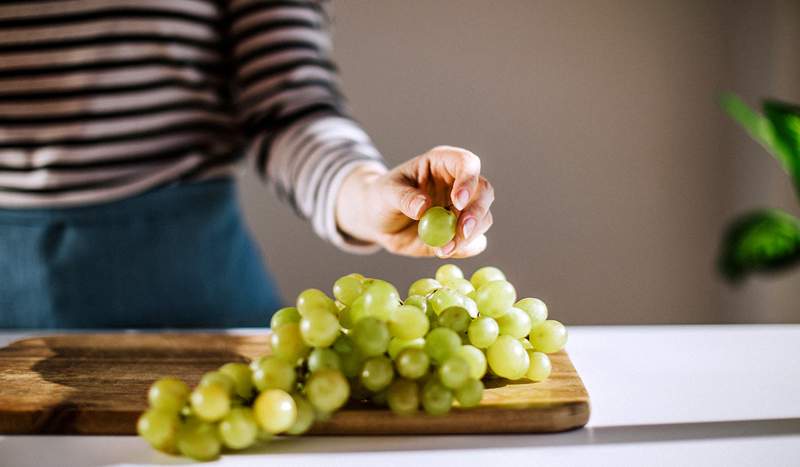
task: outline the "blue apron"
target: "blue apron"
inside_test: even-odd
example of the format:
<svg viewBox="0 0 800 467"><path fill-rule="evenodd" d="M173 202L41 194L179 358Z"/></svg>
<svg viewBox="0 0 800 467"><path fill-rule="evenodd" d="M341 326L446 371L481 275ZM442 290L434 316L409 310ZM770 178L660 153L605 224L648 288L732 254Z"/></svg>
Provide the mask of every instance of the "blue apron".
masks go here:
<svg viewBox="0 0 800 467"><path fill-rule="evenodd" d="M121 201L75 208L51 209L0 210L0 328L84 328L217 327L267 326L271 315L280 305L279 295L243 222L233 181L225 179L162 188Z"/></svg>

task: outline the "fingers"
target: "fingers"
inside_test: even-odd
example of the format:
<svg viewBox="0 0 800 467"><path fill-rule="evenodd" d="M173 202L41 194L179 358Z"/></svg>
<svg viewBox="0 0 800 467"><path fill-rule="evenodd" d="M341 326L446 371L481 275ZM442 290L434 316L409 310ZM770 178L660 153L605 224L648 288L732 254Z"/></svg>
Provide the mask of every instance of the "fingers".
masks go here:
<svg viewBox="0 0 800 467"><path fill-rule="evenodd" d="M392 181L389 186L389 190L387 191L388 201L392 207L398 210L411 219L418 220L431 204L431 200L429 196L413 186L407 185L399 181Z"/></svg>
<svg viewBox="0 0 800 467"><path fill-rule="evenodd" d="M469 205L460 214L457 226L455 242L459 245L466 243L476 236L486 231L491 224L490 208L495 198L493 187L484 177L480 177L477 186L476 193ZM488 225L482 225L486 223L486 216L489 215L488 221ZM483 227L482 231L479 229Z"/></svg>
<svg viewBox="0 0 800 467"><path fill-rule="evenodd" d="M481 234L476 237L469 243L463 247L456 251L457 252L450 257L452 258L463 258L475 256L481 253L486 249L487 245L487 239L485 235Z"/></svg>
<svg viewBox="0 0 800 467"><path fill-rule="evenodd" d="M475 193L479 178L481 167L480 159L473 153L464 149L447 146L440 146L431 150L427 155L430 162L431 171L435 177L440 177L447 183L452 185L450 192L450 198L453 205L456 209L461 210L467 206Z"/></svg>

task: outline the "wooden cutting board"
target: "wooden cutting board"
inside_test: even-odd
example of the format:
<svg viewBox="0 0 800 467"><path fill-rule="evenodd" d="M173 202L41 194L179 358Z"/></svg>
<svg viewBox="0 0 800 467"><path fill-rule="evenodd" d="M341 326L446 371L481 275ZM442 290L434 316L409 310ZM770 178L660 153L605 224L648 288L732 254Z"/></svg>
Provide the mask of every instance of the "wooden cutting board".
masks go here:
<svg viewBox="0 0 800 467"><path fill-rule="evenodd" d="M100 334L71 334L20 340L0 350L0 434L135 434L136 419L146 407L146 391L155 379L167 375L178 376L193 386L203 373L230 361L244 361L269 353L268 336L180 333L104 333ZM539 383L524 382L498 383L486 390L480 407L466 410L455 409L445 416L436 417L427 415L397 416L386 410L357 405L340 411L327 421L315 424L314 434L429 434L466 433L556 432L582 427L589 419L589 395L565 352L552 355L553 373L547 381Z"/></svg>

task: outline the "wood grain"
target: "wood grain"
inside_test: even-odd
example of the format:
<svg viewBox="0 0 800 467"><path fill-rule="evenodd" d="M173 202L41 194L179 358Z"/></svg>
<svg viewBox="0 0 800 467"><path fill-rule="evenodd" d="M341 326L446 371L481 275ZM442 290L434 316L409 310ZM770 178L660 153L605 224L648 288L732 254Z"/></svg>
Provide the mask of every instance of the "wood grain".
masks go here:
<svg viewBox="0 0 800 467"><path fill-rule="evenodd" d="M146 389L158 377L169 375L180 377L193 386L206 371L231 361L244 361L269 353L268 336L182 333L111 333L107 334L71 334L20 340L0 350L0 434L56 433L61 434L134 434L136 418L146 407ZM489 384L480 407L467 410L455 409L446 416L435 417L422 414L411 416L397 416L388 411L356 405L347 407L326 421L315 425L313 434L413 434L555 432L577 428L586 424L589 417L589 401L587 392L565 352L552 355L553 373L550 379L542 383L520 382Z"/></svg>

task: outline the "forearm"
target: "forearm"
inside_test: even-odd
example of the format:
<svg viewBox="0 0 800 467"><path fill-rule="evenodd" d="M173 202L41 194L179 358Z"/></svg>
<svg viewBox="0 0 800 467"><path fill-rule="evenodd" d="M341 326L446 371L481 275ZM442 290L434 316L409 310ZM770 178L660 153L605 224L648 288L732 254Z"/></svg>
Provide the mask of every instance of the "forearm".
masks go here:
<svg viewBox="0 0 800 467"><path fill-rule="evenodd" d="M336 201L335 216L338 227L345 234L356 239L367 242L376 242L378 235L374 223L367 222L367 216L371 211L370 200L374 200L374 196L379 196L374 188L374 182L387 171L374 166L365 166L356 168L346 176L337 195Z"/></svg>

